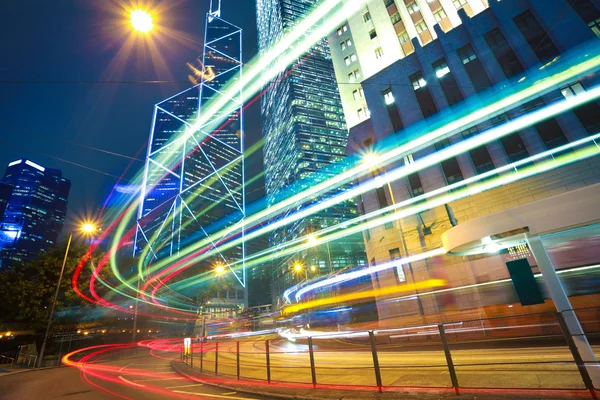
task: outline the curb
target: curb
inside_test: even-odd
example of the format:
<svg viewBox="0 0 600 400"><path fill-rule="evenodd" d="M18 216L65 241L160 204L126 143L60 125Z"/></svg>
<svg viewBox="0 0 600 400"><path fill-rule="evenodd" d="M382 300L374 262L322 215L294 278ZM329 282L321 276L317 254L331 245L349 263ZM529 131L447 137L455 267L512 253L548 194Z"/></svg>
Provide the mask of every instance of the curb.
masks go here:
<svg viewBox="0 0 600 400"><path fill-rule="evenodd" d="M19 370L6 372L4 373L0 372L0 377L13 375L23 373L39 371L64 367L63 365L59 366L54 366L38 368L26 369Z"/></svg>
<svg viewBox="0 0 600 400"><path fill-rule="evenodd" d="M172 361L171 366L177 373L195 381L211 386L229 390L233 390L238 392L252 395L263 396L280 399L307 400L341 400L345 397L320 397L301 395L293 395L282 393L277 393L255 390L244 389L234 385L222 384L218 384L206 381L196 376L193 376L182 370L181 362Z"/></svg>

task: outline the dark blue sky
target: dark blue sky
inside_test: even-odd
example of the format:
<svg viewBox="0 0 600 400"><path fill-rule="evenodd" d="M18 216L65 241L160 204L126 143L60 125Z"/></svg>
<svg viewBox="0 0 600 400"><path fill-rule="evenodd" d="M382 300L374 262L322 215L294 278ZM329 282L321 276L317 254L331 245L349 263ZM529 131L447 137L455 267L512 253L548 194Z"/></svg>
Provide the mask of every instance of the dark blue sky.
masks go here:
<svg viewBox="0 0 600 400"><path fill-rule="evenodd" d="M185 82L189 71L185 64L201 56L205 17L210 0L166 0L153 2L160 10L157 23L161 26L160 31L173 33L172 37L163 33L155 42L166 68L154 68L151 58L139 47L126 58L120 53L126 40L119 8L116 4L144 3L138 0L20 0L3 3L0 30L0 175L11 160L29 158L47 167L61 169L65 177L71 180L72 186L69 202L69 220L92 214L99 208L116 179L40 154L46 154L120 176L130 162L126 159L53 140L50 136L131 156L144 157L154 104L190 86L186 83L134 84L64 83L64 81L125 81L158 80ZM254 0L223 0L222 17L244 29L244 60L249 61L257 52ZM257 102L245 111L246 148L260 138L260 108ZM247 164L247 177L259 172L261 168L260 154ZM131 178L144 164L135 161L124 177Z"/></svg>

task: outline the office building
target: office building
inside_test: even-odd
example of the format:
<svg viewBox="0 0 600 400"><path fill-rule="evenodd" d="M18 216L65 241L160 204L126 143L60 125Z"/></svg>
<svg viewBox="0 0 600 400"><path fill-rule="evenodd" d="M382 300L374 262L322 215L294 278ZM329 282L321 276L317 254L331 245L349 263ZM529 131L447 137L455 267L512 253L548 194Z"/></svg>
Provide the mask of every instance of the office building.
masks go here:
<svg viewBox="0 0 600 400"><path fill-rule="evenodd" d="M19 263L30 260L46 249L56 245L63 227L67 211L67 202L70 189L70 181L62 177L61 170L46 168L28 159L21 159L10 162L0 183L0 198L7 199L3 213L0 213L0 269L9 268ZM0 199L0 212L4 202Z"/></svg>
<svg viewBox="0 0 600 400"><path fill-rule="evenodd" d="M177 256L181 249L208 238L225 227L235 230L233 237L244 235L243 221L245 214L243 111L241 93L224 89L226 84L238 81L242 71L242 29L221 18L220 2L214 6L211 1L211 11L207 14L201 83L155 105L138 217L136 240L136 251L146 263ZM211 271L221 264L233 284L224 298L237 307L247 304L247 280L244 259L244 243L225 250L218 249L213 238L211 250L215 256L200 262L181 274L182 279ZM202 113L215 101L222 101L227 104L216 113Z"/></svg>
<svg viewBox="0 0 600 400"><path fill-rule="evenodd" d="M261 108L263 123L265 180L268 203L273 204L294 193L304 190L319 181L335 174L333 166L344 159L348 133L327 41L324 37L304 55L277 76L261 97ZM364 251L361 238L356 236L341 242L317 246L309 251L273 261L272 271L273 279L273 300L280 299L284 290L305 278L304 273L296 277L291 270L294 262L302 262L304 270L309 269L310 278L348 267L355 267L365 264ZM291 31L319 1L315 0L257 0L257 19L259 50L265 53L282 37ZM293 239L309 236L312 232L341 222L357 214L354 202L346 202L276 230L270 235L270 245L275 248ZM309 204L304 204L287 213L296 212Z"/></svg>
<svg viewBox="0 0 600 400"><path fill-rule="evenodd" d="M600 180L600 156L587 156L553 167L585 146L595 146L592 140L600 131L600 105L594 100L565 111L545 115L543 119L455 155L363 194L358 201L361 214L385 210L392 216L387 223L363 231L369 266L384 266L371 277L377 289L438 278L445 280L450 291L424 295L417 289L403 295L388 295L377 298L380 324L392 326L423 322L425 317L457 312L456 318L493 317L513 313L553 310L548 297L543 305L523 305L512 288L506 262L526 258L535 272L545 272L541 256L548 251L556 269L568 279L577 279L575 268L597 264L597 221L594 209L582 204L595 196ZM371 173L360 179L360 183L418 163L481 134L497 132L547 107L587 96L598 85L597 68L563 78L572 65L581 67L598 55L599 8L594 1L489 1L489 7L459 9L455 23L446 7L455 2L418 2L432 39L411 35L409 53L397 50L392 60L377 65L372 59L360 85L347 85L351 65L340 69L347 55L334 57L341 91L350 86L371 115L357 120L357 106L352 95L345 108L350 125L348 153L358 159L393 149L473 115L475 119L387 163L374 163ZM365 1L370 20L361 14L332 32L330 44L342 52L342 39L349 37L358 58L354 62L362 68L361 50L368 54L376 51L361 43L373 40L384 46L397 40L397 31L379 27L375 38L370 34L373 17L396 8L405 22L403 1ZM544 90L480 115L475 113L547 82L555 82ZM575 292L575 286L566 287L573 306L598 305L598 295ZM431 24L426 16L435 4L442 5L453 27L441 20ZM438 255L411 262L397 260L435 250ZM393 219L394 204L405 205L396 211L417 210L409 216ZM432 200L449 184L448 201L437 205ZM474 189L497 178L506 183L480 192ZM462 182L473 192L461 198ZM432 201L430 208L422 204Z"/></svg>
<svg viewBox="0 0 600 400"><path fill-rule="evenodd" d="M425 46L439 36L434 28L437 24L445 33L462 24L457 11L463 9L467 15L471 17L483 11L488 5L487 0L367 0L360 11L347 20L347 23L334 30L329 37L332 58L339 84L339 89L348 129L369 118L370 113L364 94L364 89L361 83L383 69L413 53L416 49L412 39L417 39L419 46Z"/></svg>

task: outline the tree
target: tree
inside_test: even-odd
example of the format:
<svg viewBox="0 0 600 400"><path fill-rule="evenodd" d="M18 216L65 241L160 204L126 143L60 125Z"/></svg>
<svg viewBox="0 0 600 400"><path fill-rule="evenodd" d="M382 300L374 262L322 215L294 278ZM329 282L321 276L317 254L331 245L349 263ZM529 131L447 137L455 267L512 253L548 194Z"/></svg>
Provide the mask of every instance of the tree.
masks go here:
<svg viewBox="0 0 600 400"><path fill-rule="evenodd" d="M31 261L17 265L12 269L0 272L0 299L0 315L3 322L20 322L29 324L31 328L39 331L43 330L47 320L59 277L66 247L66 242L47 250ZM55 321L59 323L73 323L78 321L94 306L79 296L71 286L71 279L78 264L89 250L89 246L82 246L72 245L68 256L56 306ZM90 281L91 271L89 261L83 269L81 277L82 282ZM94 256L96 262L99 256Z"/></svg>

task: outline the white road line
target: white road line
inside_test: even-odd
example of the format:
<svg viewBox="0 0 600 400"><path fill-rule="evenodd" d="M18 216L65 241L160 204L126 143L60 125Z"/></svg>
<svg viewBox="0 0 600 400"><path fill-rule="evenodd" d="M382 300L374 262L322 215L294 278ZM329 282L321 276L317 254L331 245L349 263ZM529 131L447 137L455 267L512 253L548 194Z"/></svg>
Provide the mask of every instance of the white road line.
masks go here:
<svg viewBox="0 0 600 400"><path fill-rule="evenodd" d="M188 378L182 377L175 377L173 378L158 378L150 379L136 380L136 382L146 382L152 381L171 380L183 380Z"/></svg>
<svg viewBox="0 0 600 400"><path fill-rule="evenodd" d="M199 384L195 384L185 385L178 386L166 387L166 389L173 389L180 388L193 387L202 386L205 384L200 383Z"/></svg>
<svg viewBox="0 0 600 400"><path fill-rule="evenodd" d="M223 393L224 396L229 396L237 393L235 392L229 392L227 393Z"/></svg>
<svg viewBox="0 0 600 400"><path fill-rule="evenodd" d="M174 371L158 372L153 372L141 371L137 373L135 372L127 372L123 375L145 375L150 374L154 375L167 374L175 374L175 372Z"/></svg>
<svg viewBox="0 0 600 400"><path fill-rule="evenodd" d="M145 387L145 385L136 383L131 381L127 379L122 376L119 376L119 380L120 379L128 384L140 387Z"/></svg>
<svg viewBox="0 0 600 400"><path fill-rule="evenodd" d="M204 393L200 393L181 391L172 391L175 393L179 393L193 395L207 397L208 397L237 400L257 400L253 398L238 397L235 397L220 395Z"/></svg>
<svg viewBox="0 0 600 400"><path fill-rule="evenodd" d="M129 366L133 364L131 363L129 364L128 364L118 370L118 372L121 372Z"/></svg>

